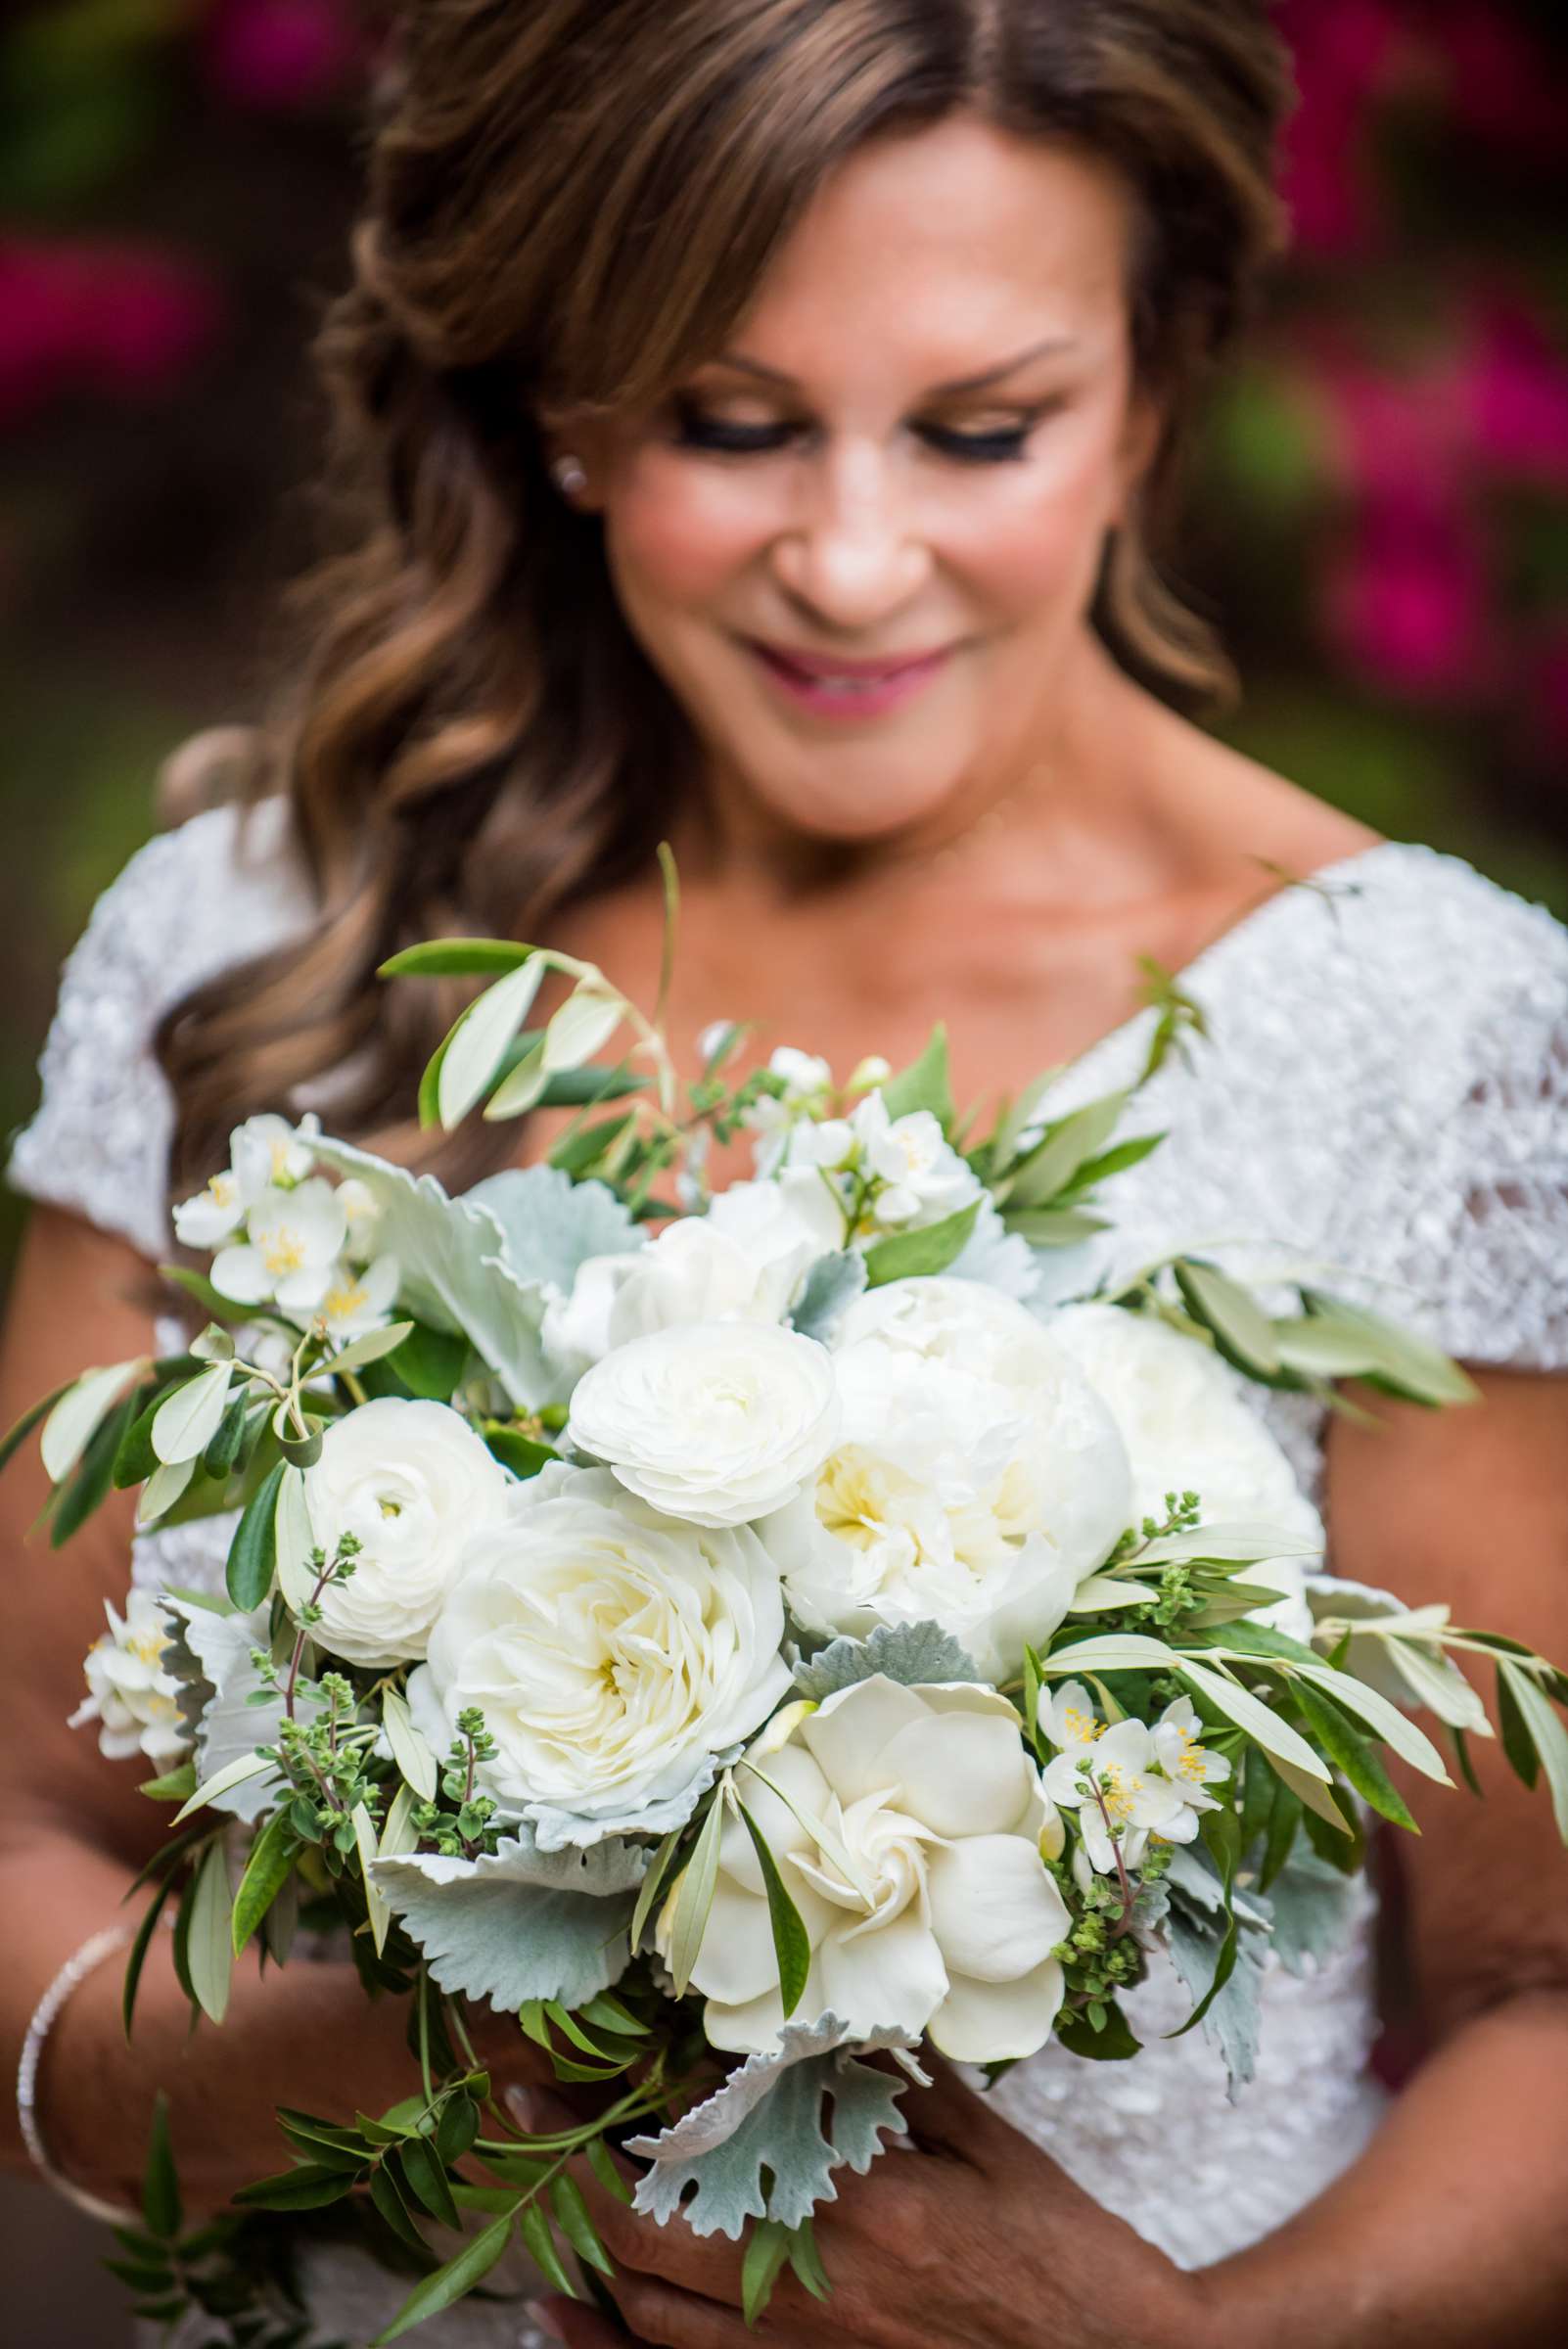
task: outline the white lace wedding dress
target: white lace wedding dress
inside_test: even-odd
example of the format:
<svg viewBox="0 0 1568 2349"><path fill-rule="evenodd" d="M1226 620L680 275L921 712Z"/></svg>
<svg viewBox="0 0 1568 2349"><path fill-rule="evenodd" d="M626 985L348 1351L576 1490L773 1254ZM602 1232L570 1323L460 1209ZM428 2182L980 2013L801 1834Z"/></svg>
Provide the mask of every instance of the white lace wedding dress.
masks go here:
<svg viewBox="0 0 1568 2349"><path fill-rule="evenodd" d="M1142 1126L1170 1129L1166 1146L1114 1183L1117 1256L1131 1266L1176 1244L1252 1240L1386 1284L1365 1291L1469 1361L1545 1368L1568 1366L1568 935L1551 917L1427 848L1384 844L1270 899L1194 961L1181 982L1208 1013L1212 1038L1167 1066L1144 1094ZM1186 2268L1211 2263L1274 2229L1355 2159L1378 2122L1382 2095L1364 2070L1373 2025L1368 1893L1346 1947L1305 1978L1267 1974L1258 2077L1229 2103L1220 2056L1199 2033L1166 2041L1188 2002L1163 1960L1127 2003L1145 2051L1130 2064L1089 2064L1052 2048L1013 2071L994 2093L1002 2110L1098 2198ZM10 1179L23 1190L77 1211L156 1259L168 1245L163 1194L171 1108L147 1047L158 1014L200 978L286 937L305 919L304 886L283 852L279 809L269 806L242 833L232 810L214 809L146 847L103 898L69 964L43 1062L44 1105L17 1143ZM364 2343L405 2290L353 2253L335 2252L310 2270L311 2300L323 2331ZM219 1583L228 1532L196 1525L137 1543L138 1580ZM435 2349L495 2349L536 2339L517 2302L464 2305L418 2335ZM1154 1016L1146 1013L1099 1042L1061 1082L1064 1103L1091 1097L1136 1076ZM1310 1402L1246 1390L1320 1498L1322 1416Z"/></svg>

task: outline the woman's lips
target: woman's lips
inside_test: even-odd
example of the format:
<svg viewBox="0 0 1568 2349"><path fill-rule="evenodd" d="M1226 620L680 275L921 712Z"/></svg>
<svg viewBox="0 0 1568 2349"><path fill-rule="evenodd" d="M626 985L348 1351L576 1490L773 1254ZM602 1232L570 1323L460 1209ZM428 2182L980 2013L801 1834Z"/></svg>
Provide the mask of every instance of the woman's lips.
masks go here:
<svg viewBox="0 0 1568 2349"><path fill-rule="evenodd" d="M867 719L884 714L916 697L952 658L947 648L900 661L870 662L846 659L840 664L825 656L792 655L751 638L744 645L768 680L797 707L840 720Z"/></svg>

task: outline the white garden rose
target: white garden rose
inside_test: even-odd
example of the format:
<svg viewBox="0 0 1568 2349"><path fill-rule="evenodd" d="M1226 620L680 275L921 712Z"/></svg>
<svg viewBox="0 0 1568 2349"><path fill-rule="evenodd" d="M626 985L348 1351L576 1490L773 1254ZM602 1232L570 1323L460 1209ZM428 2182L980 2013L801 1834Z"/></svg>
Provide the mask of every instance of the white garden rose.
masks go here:
<svg viewBox="0 0 1568 2349"><path fill-rule="evenodd" d="M758 1536L747 1528L704 1529L671 1520L628 1495L607 1471L554 1463L514 1491L504 1519L473 1537L430 1640L428 1663L409 1680L409 1705L431 1743L444 1752L463 1709L477 1706L498 1750L481 1772L482 1788L513 1816L528 1818L543 1845L593 1841L618 1830L666 1831L687 1819L721 1756L730 1757L771 1712L790 1683L779 1650L785 1623L777 1569Z"/></svg>
<svg viewBox="0 0 1568 2349"><path fill-rule="evenodd" d="M571 1446L608 1466L622 1485L670 1516L708 1527L743 1524L778 1509L813 1478L836 1441L839 1411L832 1359L817 1342L781 1327L741 1321L676 1326L621 1346L586 1373L574 1393L567 1435Z"/></svg>
<svg viewBox="0 0 1568 2349"><path fill-rule="evenodd" d="M716 1196L706 1214L676 1220L647 1246L583 1261L569 1296L546 1309L543 1339L556 1361L576 1374L633 1339L694 1322L750 1321L779 1324L785 1317L811 1264L840 1245L843 1222L816 1177L797 1174L779 1182L740 1182Z"/></svg>
<svg viewBox="0 0 1568 2349"><path fill-rule="evenodd" d="M98 1723L100 1752L110 1760L142 1753L161 1770L168 1770L190 1751L191 1732L179 1705L180 1681L165 1669L164 1658L172 1643L168 1624L153 1591L133 1587L128 1595L123 1617L107 1600L104 1605L110 1633L94 1643L83 1663L89 1693L69 1720L72 1727Z"/></svg>
<svg viewBox="0 0 1568 2349"><path fill-rule="evenodd" d="M442 1403L386 1398L369 1402L325 1429L320 1456L305 1472L305 1493L313 1539L330 1558L344 1534L355 1536L361 1545L351 1576L330 1583L321 1595L322 1618L311 1635L328 1652L361 1666L392 1665L420 1658L468 1540L504 1515L512 1481L463 1416Z"/></svg>
<svg viewBox="0 0 1568 2349"><path fill-rule="evenodd" d="M831 2010L857 2037L891 2025L921 2034L952 2060L981 2063L1030 2055L1045 2045L1063 1997L1063 1971L1052 1954L1071 1929L1067 1907L1042 1863L1040 1838L1053 1836L1054 1817L1021 1744L1017 1714L995 1691L970 1684L902 1686L879 1676L836 1692L803 1722L788 1744L736 1773L736 1794L760 1828L806 1926L813 1957L796 2018L805 2022ZM705 2031L717 2048L748 2052L772 2048L785 2021L762 1872L745 1821L732 1816L721 1832L716 1889L691 1980L706 1997ZM667 1958L675 1893L663 1909L656 1936Z"/></svg>
<svg viewBox="0 0 1568 2349"><path fill-rule="evenodd" d="M1131 1476L1111 1414L1024 1307L976 1283L935 1278L890 1283L854 1301L840 1322L834 1357L843 1412L840 1438L809 1490L767 1529L784 1568L790 1607L808 1630L864 1635L878 1624L935 1620L957 1638L986 1677L999 1680L1017 1669L1025 1642L1041 1642L1062 1621L1078 1584L1100 1564L1130 1523Z"/></svg>
<svg viewBox="0 0 1568 2349"><path fill-rule="evenodd" d="M1289 1459L1258 1414L1256 1392L1211 1348L1151 1317L1112 1307L1080 1304L1052 1313L1044 1325L1051 1339L1068 1353L1107 1405L1125 1439L1131 1464L1134 1517L1164 1519L1167 1492L1198 1492L1203 1523L1263 1524L1301 1537L1319 1556L1325 1541L1321 1518L1299 1485ZM1280 1589L1281 1605L1258 1612L1260 1619L1304 1641L1310 1636L1312 1620L1303 1578L1319 1563L1312 1554L1247 1566L1245 1581Z"/></svg>

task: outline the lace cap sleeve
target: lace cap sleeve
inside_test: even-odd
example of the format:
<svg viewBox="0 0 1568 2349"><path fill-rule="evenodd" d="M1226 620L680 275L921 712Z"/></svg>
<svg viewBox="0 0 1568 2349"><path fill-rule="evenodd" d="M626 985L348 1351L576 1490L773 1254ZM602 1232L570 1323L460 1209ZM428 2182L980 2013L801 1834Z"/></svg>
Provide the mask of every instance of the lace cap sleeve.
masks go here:
<svg viewBox="0 0 1568 2349"><path fill-rule="evenodd" d="M70 1209L156 1259L170 1245L164 1196L174 1103L151 1050L157 1024L169 1004L227 964L264 950L308 918L305 885L287 849L286 808L268 801L246 822L232 806L212 808L146 844L102 896L64 969L57 1007L40 1062L42 1105L15 1141L6 1178L20 1192Z"/></svg>
<svg viewBox="0 0 1568 2349"><path fill-rule="evenodd" d="M1427 1013L1431 1045L1453 1058L1454 1080L1447 1108L1418 1138L1405 1215L1391 1244L1391 1269L1410 1287L1411 1307L1396 1300L1394 1310L1457 1358L1479 1364L1545 1370L1568 1369L1568 933L1544 910L1477 881L1459 981L1452 960L1431 968ZM1459 1022L1458 1034L1441 1035L1451 1019Z"/></svg>

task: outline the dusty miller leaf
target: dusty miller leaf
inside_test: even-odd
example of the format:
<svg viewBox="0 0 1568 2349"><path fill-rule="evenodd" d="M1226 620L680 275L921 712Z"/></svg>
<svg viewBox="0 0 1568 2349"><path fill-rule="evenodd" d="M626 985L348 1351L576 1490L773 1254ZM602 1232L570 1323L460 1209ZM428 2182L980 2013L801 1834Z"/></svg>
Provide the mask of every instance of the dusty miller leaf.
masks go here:
<svg viewBox="0 0 1568 2349"><path fill-rule="evenodd" d="M580 1265L590 1257L623 1253L642 1244L646 1235L606 1183L593 1179L576 1182L561 1169L537 1165L523 1169L510 1169L484 1179L463 1195L464 1202L489 1212L502 1231L507 1264L517 1279L569 1293Z"/></svg>
<svg viewBox="0 0 1568 2349"><path fill-rule="evenodd" d="M864 1254L853 1250L825 1255L812 1264L798 1301L789 1319L797 1332L826 1344L840 1315L865 1288L866 1273Z"/></svg>
<svg viewBox="0 0 1568 2349"><path fill-rule="evenodd" d="M1282 1966L1293 1975L1303 1973L1308 1959L1320 1963L1345 1942L1357 1898L1357 1883L1308 1848L1298 1848L1271 1885L1268 1898L1272 1913L1274 1950Z"/></svg>
<svg viewBox="0 0 1568 2349"><path fill-rule="evenodd" d="M266 1703L249 1701L264 1684L253 1659L253 1650L269 1646L268 1609L264 1606L250 1614L219 1614L171 1594L162 1601L175 1635L165 1659L167 1669L181 1681L181 1709L195 1732L194 1761L199 1784L205 1782L256 1748L276 1743L284 1714L283 1694L275 1692ZM278 1781L275 1775L254 1778L217 1795L210 1807L252 1824L278 1802ZM296 1717L307 1723L319 1707L319 1697L302 1685L297 1696Z"/></svg>
<svg viewBox="0 0 1568 2349"><path fill-rule="evenodd" d="M953 1637L933 1621L909 1625L880 1626L864 1640L838 1637L795 1671L795 1685L802 1694L821 1702L838 1690L878 1676L908 1686L981 1681L982 1677L973 1661Z"/></svg>
<svg viewBox="0 0 1568 2349"><path fill-rule="evenodd" d="M427 1958L432 1975L442 1990L491 2002L499 2010L516 2009L530 2000L555 2000L576 2007L612 1986L629 1958L627 1933L634 1898L650 1855L622 1841L606 1840L586 1850L541 1851L527 1834L503 1842L496 1853L474 1861L437 1856L377 1859L372 1869L375 1885Z"/></svg>
<svg viewBox="0 0 1568 2349"><path fill-rule="evenodd" d="M1261 2025L1259 1999L1267 1943L1261 1930L1247 1929L1241 1932L1233 1970L1199 2026L1221 2053L1227 2070L1227 2098L1234 2103L1239 2088L1254 2077ZM1200 1910L1173 1883L1171 1904L1166 1922L1167 1945L1177 1972L1195 2003L1209 1991L1225 1934L1224 1914Z"/></svg>
<svg viewBox="0 0 1568 2349"><path fill-rule="evenodd" d="M836 2199L833 2171L845 2164L862 2175L883 2147L883 2133L902 2130L897 2102L908 2081L858 2060L862 2053L884 2048L905 2052L915 2044L909 2034L889 2029L848 2046L846 2025L829 2013L812 2025L785 2025L775 2050L750 2056L719 2092L660 2136L631 2140L627 2149L652 2165L636 2185L635 2207L663 2224L677 2213L700 2236L719 2232L735 2240L751 2218L770 2217L791 2228L802 2224L818 2202ZM830 2098L832 2116L825 2120L823 2105ZM911 2077L925 2077L905 2063Z"/></svg>

